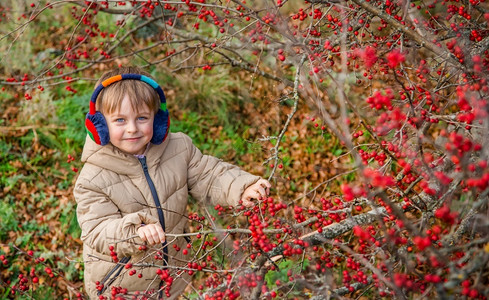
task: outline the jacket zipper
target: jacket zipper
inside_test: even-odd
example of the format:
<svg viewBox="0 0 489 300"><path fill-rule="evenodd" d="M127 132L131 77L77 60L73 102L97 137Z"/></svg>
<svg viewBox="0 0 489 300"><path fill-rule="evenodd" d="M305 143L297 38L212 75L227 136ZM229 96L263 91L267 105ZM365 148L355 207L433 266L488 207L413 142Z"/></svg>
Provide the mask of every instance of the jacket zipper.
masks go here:
<svg viewBox="0 0 489 300"><path fill-rule="evenodd" d="M164 215L157 193L156 189L152 180L149 173L147 164L145 155L144 157L139 157L138 159L140 162L142 166L145 177L151 191L151 193L153 197L158 214L160 225L161 225L164 232L166 233L166 231ZM166 240L162 243L163 251L163 266L166 266L168 262L168 252Z"/></svg>
<svg viewBox="0 0 489 300"><path fill-rule="evenodd" d="M151 191L152 196L155 203L158 214L159 220L163 230L166 234L166 230L164 216L154 183L150 177L146 160L146 157L142 157L138 159L142 166L145 177ZM120 273L125 264L129 261L131 257L123 257L120 261L103 279L100 284L103 284L103 288L97 292L99 296L110 286ZM166 266L168 262L168 253L167 244L165 240L162 244L163 250L163 266ZM107 284L104 283L108 280Z"/></svg>

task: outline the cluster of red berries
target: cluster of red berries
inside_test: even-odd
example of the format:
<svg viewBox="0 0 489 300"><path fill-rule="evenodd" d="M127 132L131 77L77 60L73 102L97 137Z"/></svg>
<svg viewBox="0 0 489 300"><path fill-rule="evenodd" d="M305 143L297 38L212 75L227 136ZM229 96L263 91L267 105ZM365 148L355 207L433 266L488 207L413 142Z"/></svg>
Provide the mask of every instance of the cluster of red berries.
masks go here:
<svg viewBox="0 0 489 300"><path fill-rule="evenodd" d="M384 175L379 171L375 169L368 168L364 168L363 174L373 188L380 188L384 189L394 185L395 181L393 177L389 175Z"/></svg>
<svg viewBox="0 0 489 300"><path fill-rule="evenodd" d="M388 112L382 112L379 116L376 121L377 126L372 129L378 136L384 136L388 134L393 130L400 130L404 124L407 118L405 114L397 107Z"/></svg>
<svg viewBox="0 0 489 300"><path fill-rule="evenodd" d="M159 276L161 280L164 284L164 292L166 297L170 297L171 295L170 290L174 280L174 278L170 273L168 269L157 269L156 274L159 275Z"/></svg>
<svg viewBox="0 0 489 300"><path fill-rule="evenodd" d="M24 274L19 274L18 277L18 283L11 286L11 294L14 295L15 295L17 290L21 292L24 292L29 290L30 288L30 281L28 277L23 275Z"/></svg>
<svg viewBox="0 0 489 300"><path fill-rule="evenodd" d="M265 234L263 230L268 227L269 224L261 221L259 215L255 214L248 219L250 224L248 228L251 232L252 240L252 246L261 251L268 252L277 246L269 241L269 237Z"/></svg>
<svg viewBox="0 0 489 300"><path fill-rule="evenodd" d="M366 101L370 106L372 108L374 108L378 110L385 108L389 110L393 109L392 103L393 97L393 93L391 89L386 89L384 92L378 91L375 92L373 96L367 98Z"/></svg>
<svg viewBox="0 0 489 300"><path fill-rule="evenodd" d="M112 257L113 262L117 263L119 261L117 253L115 251L115 247L112 245L109 246L110 253L111 259Z"/></svg>
<svg viewBox="0 0 489 300"><path fill-rule="evenodd" d="M112 298L115 299L124 299L124 297L123 296L128 294L128 292L127 288L125 288L117 286L113 286L111 287L111 291L110 293Z"/></svg>
<svg viewBox="0 0 489 300"><path fill-rule="evenodd" d="M75 156L74 158L73 156L69 154L68 153L66 162L70 164L71 163L75 160ZM72 166L71 169L73 172L78 172L78 168L77 168L74 166Z"/></svg>
<svg viewBox="0 0 489 300"><path fill-rule="evenodd" d="M231 300L238 299L241 295L239 291L233 291L232 289L228 288L223 291L221 291L219 290L212 293L206 294L204 298L206 300L212 300L227 299Z"/></svg>
<svg viewBox="0 0 489 300"><path fill-rule="evenodd" d="M436 218L440 219L446 223L451 225L454 224L458 216L458 213L456 212L451 212L450 208L446 205L444 205L435 211L435 214L434 214Z"/></svg>

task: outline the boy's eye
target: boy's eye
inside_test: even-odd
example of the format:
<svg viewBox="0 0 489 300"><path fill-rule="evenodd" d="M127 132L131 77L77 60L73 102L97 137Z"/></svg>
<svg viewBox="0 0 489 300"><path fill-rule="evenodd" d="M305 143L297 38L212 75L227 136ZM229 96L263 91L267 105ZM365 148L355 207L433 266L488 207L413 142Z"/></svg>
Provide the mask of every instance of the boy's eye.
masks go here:
<svg viewBox="0 0 489 300"><path fill-rule="evenodd" d="M148 118L144 116L141 116L137 118L140 120L147 120Z"/></svg>
<svg viewBox="0 0 489 300"><path fill-rule="evenodd" d="M124 119L122 118L118 118L114 121L119 122L124 122Z"/></svg>

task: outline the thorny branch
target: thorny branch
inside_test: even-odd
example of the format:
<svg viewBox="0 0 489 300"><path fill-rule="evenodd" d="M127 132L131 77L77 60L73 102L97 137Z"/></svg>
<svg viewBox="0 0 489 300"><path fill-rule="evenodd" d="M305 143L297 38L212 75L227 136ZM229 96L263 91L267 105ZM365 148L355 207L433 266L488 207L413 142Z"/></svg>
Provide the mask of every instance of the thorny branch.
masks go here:
<svg viewBox="0 0 489 300"><path fill-rule="evenodd" d="M287 119L284 124L281 131L277 137L265 137L259 140L262 141L276 140L275 145L270 149L272 156L267 159L264 163L265 164L273 160L274 161L274 165L271 172L269 176L269 180L274 177L275 172L278 167L278 164L280 160L279 155L279 150L282 139L284 136L292 119L297 111L299 99L299 94L298 90L300 82L300 74L302 66L305 61L306 57L307 56L303 55L297 67L296 72L296 77L295 75L293 94L292 98L294 102L293 106L292 111L288 114Z"/></svg>

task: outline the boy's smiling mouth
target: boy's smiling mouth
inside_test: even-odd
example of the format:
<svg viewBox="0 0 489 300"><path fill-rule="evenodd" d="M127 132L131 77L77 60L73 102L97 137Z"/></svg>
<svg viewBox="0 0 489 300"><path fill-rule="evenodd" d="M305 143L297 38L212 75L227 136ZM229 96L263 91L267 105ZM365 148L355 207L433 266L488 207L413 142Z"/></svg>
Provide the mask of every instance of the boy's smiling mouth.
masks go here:
<svg viewBox="0 0 489 300"><path fill-rule="evenodd" d="M130 141L137 141L141 139L141 137L132 137L130 138L126 138L123 140Z"/></svg>

